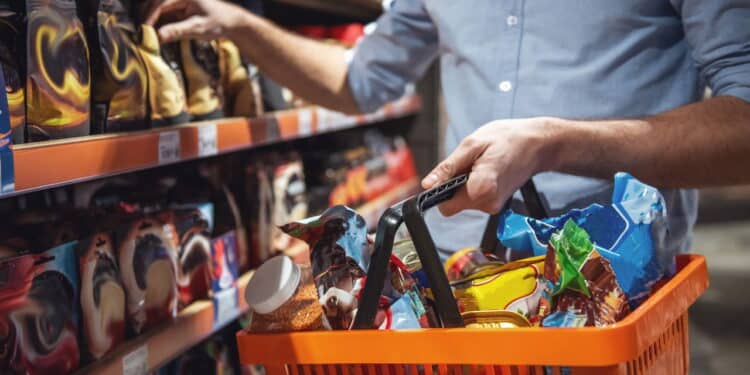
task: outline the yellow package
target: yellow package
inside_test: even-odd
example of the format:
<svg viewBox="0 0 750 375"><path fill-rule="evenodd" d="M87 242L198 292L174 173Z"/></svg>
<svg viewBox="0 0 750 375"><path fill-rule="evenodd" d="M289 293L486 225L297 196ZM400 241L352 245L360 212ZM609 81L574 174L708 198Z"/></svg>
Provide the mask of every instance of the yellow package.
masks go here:
<svg viewBox="0 0 750 375"><path fill-rule="evenodd" d="M516 312L531 320L538 314L539 302L546 283L543 278L544 262L545 256L540 256L516 261L502 265L494 265L490 267L483 267L467 277L453 283L455 297L461 312L494 310L504 310Z"/></svg>

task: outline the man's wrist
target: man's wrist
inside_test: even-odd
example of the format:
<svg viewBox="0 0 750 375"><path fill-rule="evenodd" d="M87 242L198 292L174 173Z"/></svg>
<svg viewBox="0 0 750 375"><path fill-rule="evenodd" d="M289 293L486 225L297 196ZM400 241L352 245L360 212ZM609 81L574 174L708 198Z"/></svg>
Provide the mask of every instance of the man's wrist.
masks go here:
<svg viewBox="0 0 750 375"><path fill-rule="evenodd" d="M537 138L538 149L534 151L538 155L535 173L550 171L558 171L562 168L566 158L571 158L565 153L574 148L570 144L570 138L568 133L572 130L573 126L572 121L551 117L538 118L535 129L535 138Z"/></svg>

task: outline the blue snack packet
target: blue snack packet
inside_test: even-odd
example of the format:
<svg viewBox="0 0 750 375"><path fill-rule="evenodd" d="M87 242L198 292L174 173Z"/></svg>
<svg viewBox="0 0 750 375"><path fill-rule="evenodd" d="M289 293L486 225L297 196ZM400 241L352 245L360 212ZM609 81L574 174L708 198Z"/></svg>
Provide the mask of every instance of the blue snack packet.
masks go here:
<svg viewBox="0 0 750 375"><path fill-rule="evenodd" d="M667 234L666 205L660 192L655 188L642 183L629 174L621 172L615 175L611 206L593 204L583 209L574 209L561 216L539 220L508 211L501 216L498 226L498 238L506 247L518 251L532 251L534 255L545 255L551 235L563 228L566 221L572 220L589 234L597 251L610 262L618 282L627 296L631 308L635 308L648 297L654 283L663 277L675 273L674 254L667 254L664 247Z"/></svg>

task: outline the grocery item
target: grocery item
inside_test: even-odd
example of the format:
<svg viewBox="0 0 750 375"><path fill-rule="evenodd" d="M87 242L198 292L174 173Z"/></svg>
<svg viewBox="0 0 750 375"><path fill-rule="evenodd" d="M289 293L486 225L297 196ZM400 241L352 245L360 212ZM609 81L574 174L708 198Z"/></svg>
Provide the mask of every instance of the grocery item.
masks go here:
<svg viewBox="0 0 750 375"><path fill-rule="evenodd" d="M185 87L187 95L188 111L192 120L197 121L216 119L224 117L220 67L217 41L189 40L182 40L179 45L181 66L185 77Z"/></svg>
<svg viewBox="0 0 750 375"><path fill-rule="evenodd" d="M211 292L215 302L214 306L216 310L228 297L236 304L238 298L236 286L239 275L237 259L237 238L235 232L228 232L212 241L211 252L212 259L211 276ZM215 317L220 316L219 311L215 311Z"/></svg>
<svg viewBox="0 0 750 375"><path fill-rule="evenodd" d="M80 303L82 311L82 351L85 360L97 360L109 352L124 340L126 332L126 295L121 279L113 242L109 233L103 232L94 235L86 240L79 243L78 251L81 289L80 296Z"/></svg>
<svg viewBox="0 0 750 375"><path fill-rule="evenodd" d="M224 108L224 113L229 116L256 117L262 115L263 113L259 83L257 78L257 68L247 66L243 61L238 48L233 42L227 39L221 39L217 41L221 76L221 85L223 90ZM254 76L250 70L252 68L256 71Z"/></svg>
<svg viewBox="0 0 750 375"><path fill-rule="evenodd" d="M353 210L344 206L334 206L324 212L319 216L287 224L282 227L283 231L308 243L311 249L310 261L318 293L332 328L337 329L349 329L358 305L356 297L363 286L363 278L369 265L369 245L365 220Z"/></svg>
<svg viewBox="0 0 750 375"><path fill-rule="evenodd" d="M543 320L542 325L549 327L561 327L604 326L616 323L630 312L627 298L618 284L609 262L598 253L585 231L576 225L572 220L568 220L560 232L553 234L549 244L546 258L544 276L551 283L552 313Z"/></svg>
<svg viewBox="0 0 750 375"><path fill-rule="evenodd" d="M518 251L531 251L536 255L545 255L550 237L562 228L568 220L572 220L587 232L597 251L610 262L618 283L628 297L631 309L637 307L650 293L652 286L662 277L671 275L674 271L674 254L670 254L663 248L667 234L666 207L663 197L656 188L644 184L628 174L620 172L615 175L611 205L606 206L595 204L583 209L574 209L559 217L538 220L520 215L510 211L501 215L498 227L498 238L506 247Z"/></svg>
<svg viewBox="0 0 750 375"><path fill-rule="evenodd" d="M131 0L87 0L79 2L80 12L87 31L88 42L91 51L92 81L91 93L92 107L92 129L97 133L137 130L148 128L148 79L145 66L137 50L136 39L137 29L131 17L132 4Z"/></svg>
<svg viewBox="0 0 750 375"><path fill-rule="evenodd" d="M213 204L205 203L202 208L175 207L171 212L171 220L178 236L177 267L176 279L179 292L180 307L184 307L197 299L208 297L211 280L211 262L212 258L211 243L211 237L213 214Z"/></svg>
<svg viewBox="0 0 750 375"><path fill-rule="evenodd" d="M138 47L138 52L145 65L148 78L148 96L151 127L159 127L179 124L188 122L187 104L182 79L179 73L179 67L174 67L167 62L161 53L169 51L169 46L164 46L163 52L156 31L152 26L144 24L140 26L140 43ZM168 60L174 64L175 59Z"/></svg>
<svg viewBox="0 0 750 375"><path fill-rule="evenodd" d="M0 326L3 334L2 347L0 351L0 374L69 374L78 368L80 359L77 335L79 323L78 299L79 287L75 247L76 243L69 243L51 249L41 254L28 254L10 258L0 261L0 275L4 275L0 281Z"/></svg>
<svg viewBox="0 0 750 375"><path fill-rule="evenodd" d="M506 328L531 327L532 325L525 316L512 311L502 310L487 310L483 311L476 311L464 312L461 315L464 320L466 328L476 328L487 329Z"/></svg>
<svg viewBox="0 0 750 375"><path fill-rule="evenodd" d="M245 297L249 306L253 312L250 330L254 332L279 332L323 329L326 325L322 306L318 302L318 297L311 270L308 266L295 264L289 257L281 255L270 259L258 268L248 284Z"/></svg>
<svg viewBox="0 0 750 375"><path fill-rule="evenodd" d="M12 140L14 144L24 143L25 139L26 117L25 94L25 59L22 57L25 43L23 21L23 11L19 2L0 1L0 70L2 71L3 91L0 95L0 106L7 105L2 110L3 117L12 130ZM3 128L2 133L6 135L5 124L1 124Z"/></svg>
<svg viewBox="0 0 750 375"><path fill-rule="evenodd" d="M506 310L519 313L531 321L536 321L539 310L539 303L546 285L546 280L542 277L544 269L544 256L515 261L507 264L481 268L466 278L452 283L460 312L495 310Z"/></svg>
<svg viewBox="0 0 750 375"><path fill-rule="evenodd" d="M274 167L272 180L273 188L273 211L272 215L274 224L273 231L273 248L275 252L283 253L296 259L308 259L310 254L294 254L289 251L301 247L293 245L300 240L289 236L278 228L287 223L304 219L308 214L304 168L301 160L295 155L291 155L289 161L282 162Z"/></svg>
<svg viewBox="0 0 750 375"><path fill-rule="evenodd" d="M13 136L13 126L12 128L13 115L9 109L9 104L8 95L6 95L6 88L8 87L5 82L2 58L3 50L2 43L0 40L0 171L6 171L0 174L0 193L12 192L14 188L13 157L11 147ZM0 17L0 33L2 33L2 21Z"/></svg>
<svg viewBox="0 0 750 375"><path fill-rule="evenodd" d="M247 259L240 258L240 270L258 265L275 254L272 245L274 219L273 218L273 189L270 176L265 165L262 161L257 160L248 164L245 169L245 208L247 220L247 230L249 234L251 251Z"/></svg>
<svg viewBox="0 0 750 375"><path fill-rule="evenodd" d="M127 306L129 326L133 333L139 334L156 324L172 317L176 314L178 295L176 279L177 269L176 260L178 237L173 226L152 217L146 217L129 223L118 230L116 238L118 258L122 280L127 296Z"/></svg>
<svg viewBox="0 0 750 375"><path fill-rule="evenodd" d="M452 254L445 262L444 268L449 281L456 281L466 278L483 266L491 265L498 265L498 262L490 263L490 261L480 248L472 248L474 247L460 250Z"/></svg>
<svg viewBox="0 0 750 375"><path fill-rule="evenodd" d="M28 140L33 141L88 135L90 131L90 90L89 51L82 24L78 18L76 4L74 0L45 0L43 1L26 1L27 34L26 39L26 115Z"/></svg>

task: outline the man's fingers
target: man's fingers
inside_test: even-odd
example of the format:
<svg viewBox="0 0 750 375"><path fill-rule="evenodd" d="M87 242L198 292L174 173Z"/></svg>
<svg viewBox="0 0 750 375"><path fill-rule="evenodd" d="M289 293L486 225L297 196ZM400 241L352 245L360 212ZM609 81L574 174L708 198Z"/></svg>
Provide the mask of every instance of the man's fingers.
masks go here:
<svg viewBox="0 0 750 375"><path fill-rule="evenodd" d="M182 21L162 26L158 31L159 37L162 43L166 43L182 39L199 38L202 36L204 28L203 24L205 21L204 17L194 16Z"/></svg>
<svg viewBox="0 0 750 375"><path fill-rule="evenodd" d="M497 181L494 174L480 171L472 171L465 186L455 193L453 198L447 201L439 206L441 213L445 216L451 216L465 209L473 209L482 211L489 214L493 214L500 211L505 200L504 193L498 189Z"/></svg>
<svg viewBox="0 0 750 375"><path fill-rule="evenodd" d="M466 187L462 187L457 191L451 199L439 205L438 207L440 211L443 216L452 216L465 209L470 208L467 206L472 203L467 194Z"/></svg>
<svg viewBox="0 0 750 375"><path fill-rule="evenodd" d="M457 149L429 173L422 181L422 188L427 189L432 188L443 182L447 181L458 174L470 170L474 162L482 153L485 147L482 142L477 142L469 137L462 142Z"/></svg>

